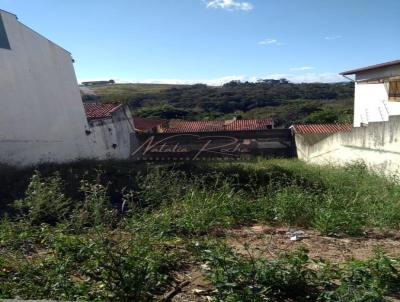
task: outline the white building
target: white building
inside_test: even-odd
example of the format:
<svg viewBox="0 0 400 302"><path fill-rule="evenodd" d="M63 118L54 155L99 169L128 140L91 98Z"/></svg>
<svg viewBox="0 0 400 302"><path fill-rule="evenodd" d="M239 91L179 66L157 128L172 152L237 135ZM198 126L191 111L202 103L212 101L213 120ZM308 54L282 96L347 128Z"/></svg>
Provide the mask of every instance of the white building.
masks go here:
<svg viewBox="0 0 400 302"><path fill-rule="evenodd" d="M121 153L115 151L111 153L103 147L107 139L106 134L94 140L90 134L94 132L87 120L73 66L73 60L70 53L42 36L18 21L17 17L10 13L0 10L0 162L18 166L24 166L46 162L64 162L84 158L95 158L104 159L110 156L121 158L125 157L126 147L119 146Z"/></svg>
<svg viewBox="0 0 400 302"><path fill-rule="evenodd" d="M354 112L354 126L359 127L362 125L366 125L371 122L375 122L388 121L390 116L400 115L400 60L390 62L352 70L341 73L342 76L355 75L355 89Z"/></svg>

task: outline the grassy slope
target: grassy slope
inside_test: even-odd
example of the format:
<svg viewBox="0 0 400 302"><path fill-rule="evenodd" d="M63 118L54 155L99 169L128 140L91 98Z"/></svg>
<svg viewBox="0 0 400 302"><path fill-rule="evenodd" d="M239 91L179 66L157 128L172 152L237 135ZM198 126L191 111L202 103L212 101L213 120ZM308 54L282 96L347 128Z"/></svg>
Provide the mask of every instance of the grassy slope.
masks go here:
<svg viewBox="0 0 400 302"><path fill-rule="evenodd" d="M127 98L138 95L146 93L157 93L164 90L175 87L179 87L182 85L157 84L143 84L122 84L104 85L100 85L88 86L93 91L105 101L125 102Z"/></svg>

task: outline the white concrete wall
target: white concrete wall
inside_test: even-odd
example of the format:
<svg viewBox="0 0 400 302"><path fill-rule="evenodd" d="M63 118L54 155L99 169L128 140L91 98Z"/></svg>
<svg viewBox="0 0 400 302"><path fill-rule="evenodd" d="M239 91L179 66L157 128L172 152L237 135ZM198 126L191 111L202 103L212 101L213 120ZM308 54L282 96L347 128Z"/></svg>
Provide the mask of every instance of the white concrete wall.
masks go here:
<svg viewBox="0 0 400 302"><path fill-rule="evenodd" d="M350 132L340 132L332 135L312 145L308 144L301 135L296 135L296 146L303 152L298 152L299 158L311 163L326 165L326 164L341 165L352 163L356 161L363 161L372 169L386 175L395 175L400 176L400 116L393 116L386 122L380 122L370 123L368 126L355 128Z"/></svg>
<svg viewBox="0 0 400 302"><path fill-rule="evenodd" d="M88 136L97 159L126 159L130 157L133 142L131 142L131 138L135 139L132 134L134 131L133 121L131 113L128 107L124 106L119 109L112 114L112 118L108 119L97 120L90 122L91 127Z"/></svg>
<svg viewBox="0 0 400 302"><path fill-rule="evenodd" d="M67 161L82 158L90 157L92 152L84 130L88 127L73 67L71 55L66 51L33 31L18 21L14 15L0 11L12 50L0 49L0 162L18 165L28 165L48 161Z"/></svg>
<svg viewBox="0 0 400 302"><path fill-rule="evenodd" d="M331 135L332 134L314 134L300 135L295 133L293 129L292 130L292 134L294 135L295 139L297 157L303 160L307 160L308 158L309 150L310 146L311 146L324 139Z"/></svg>
<svg viewBox="0 0 400 302"><path fill-rule="evenodd" d="M127 123L122 121L117 113L111 121L116 125L95 127L91 129L87 121L76 78L70 53L35 32L18 21L15 15L0 10L0 11L12 50L0 49L0 162L17 166L26 166L46 162L64 162L87 158L105 159L110 158L128 158L130 145L128 138L132 131ZM91 131L94 135L88 135L86 131ZM118 145L115 149L111 147L114 143ZM112 131L107 130L112 127Z"/></svg>

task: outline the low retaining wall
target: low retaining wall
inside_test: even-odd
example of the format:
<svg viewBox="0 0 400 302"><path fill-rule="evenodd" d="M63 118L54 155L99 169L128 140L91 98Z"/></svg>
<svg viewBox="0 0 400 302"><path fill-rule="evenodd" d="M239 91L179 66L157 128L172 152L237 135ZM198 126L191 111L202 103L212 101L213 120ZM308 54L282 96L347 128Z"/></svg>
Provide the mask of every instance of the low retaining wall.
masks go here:
<svg viewBox="0 0 400 302"><path fill-rule="evenodd" d="M369 123L369 126L354 128L349 132L341 132L333 134L315 143L310 143L305 136L297 134L295 137L298 157L310 163L342 165L362 161L370 168L380 173L391 176L396 175L400 176L400 116L392 116L388 122L383 122Z"/></svg>

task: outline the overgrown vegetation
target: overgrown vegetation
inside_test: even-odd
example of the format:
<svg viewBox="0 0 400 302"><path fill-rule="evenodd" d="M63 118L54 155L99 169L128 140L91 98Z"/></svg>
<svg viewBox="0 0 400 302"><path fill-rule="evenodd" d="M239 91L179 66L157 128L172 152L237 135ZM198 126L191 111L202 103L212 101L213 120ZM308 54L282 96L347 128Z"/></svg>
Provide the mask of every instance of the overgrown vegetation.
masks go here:
<svg viewBox="0 0 400 302"><path fill-rule="evenodd" d="M158 117L166 119L225 119L234 117L243 118L265 118L272 117L277 120L277 125L288 126L294 123L323 123L346 122L352 121L353 95L354 88L352 83L337 83L333 84L315 83L308 84L306 83L296 84L283 80L261 80L257 83L241 82L234 81L226 84L221 87L212 87L200 84L183 86L128 84L97 86L92 87L103 102L115 101L128 103L138 116L147 117ZM84 96L84 100L91 96Z"/></svg>
<svg viewBox="0 0 400 302"><path fill-rule="evenodd" d="M302 249L275 259L257 257L251 246L246 247L246 254L239 253L224 240L224 230L255 223L302 228L313 228L328 236L360 235L372 228L383 231L400 229L400 188L395 179L384 179L370 172L361 164L340 168L310 166L295 160L260 161L230 164L224 163L203 164L145 165L122 162L97 163L85 162L66 165L51 165L28 170L1 169L3 183L0 198L4 210L0 225L0 298L23 298L96 301L145 301L162 300L166 293L179 282L175 273L194 263L201 264L205 275L215 289L211 294L216 301L385 301L385 297L398 291L400 282L400 258L390 257L380 250L370 261L353 260L343 263L334 263L321 259L310 259L306 250Z"/></svg>

